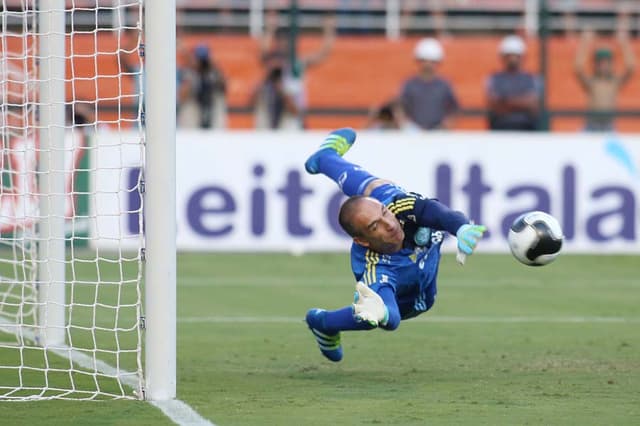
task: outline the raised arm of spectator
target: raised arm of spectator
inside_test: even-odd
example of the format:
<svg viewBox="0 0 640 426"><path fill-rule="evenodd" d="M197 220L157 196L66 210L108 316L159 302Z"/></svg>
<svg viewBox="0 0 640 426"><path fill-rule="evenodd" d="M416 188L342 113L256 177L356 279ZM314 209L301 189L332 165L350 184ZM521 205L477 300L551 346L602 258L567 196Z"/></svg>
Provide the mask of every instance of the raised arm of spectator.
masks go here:
<svg viewBox="0 0 640 426"><path fill-rule="evenodd" d="M334 16L329 16L324 19L323 26L323 42L321 47L315 52L301 58L301 60L305 67L315 65L321 62L327 58L334 46L336 35L336 20Z"/></svg>
<svg viewBox="0 0 640 426"><path fill-rule="evenodd" d="M628 82L633 74L635 69L635 57L628 33L627 31L618 31L618 39L622 51L624 68L618 77L619 81L619 85L621 86Z"/></svg>
<svg viewBox="0 0 640 426"><path fill-rule="evenodd" d="M579 42L575 58L574 69L578 81L584 90L589 90L589 80L586 69L587 67L587 63L590 47L594 38L594 33L590 30L586 30L582 32Z"/></svg>
<svg viewBox="0 0 640 426"><path fill-rule="evenodd" d="M278 25L278 15L276 11L271 11L266 14L265 19L265 28L262 36L259 41L260 55L261 59L270 52L273 46L275 40L276 32Z"/></svg>
<svg viewBox="0 0 640 426"><path fill-rule="evenodd" d="M629 4L621 2L618 11L616 35L622 52L623 60L623 70L617 77L620 86L624 85L632 77L635 67L635 58L632 46L629 37L631 26L631 17Z"/></svg>

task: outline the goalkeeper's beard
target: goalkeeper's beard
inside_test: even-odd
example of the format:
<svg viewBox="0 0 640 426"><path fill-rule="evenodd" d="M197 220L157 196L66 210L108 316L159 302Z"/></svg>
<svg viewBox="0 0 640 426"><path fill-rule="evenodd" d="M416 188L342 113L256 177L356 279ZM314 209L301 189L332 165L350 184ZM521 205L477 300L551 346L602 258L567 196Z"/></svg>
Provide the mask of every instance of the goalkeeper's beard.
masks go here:
<svg viewBox="0 0 640 426"><path fill-rule="evenodd" d="M390 254L395 253L401 250L403 246L404 235L404 231L400 228L396 237L396 233L392 234L392 239L389 241L381 239L379 240L374 240L369 242L369 248L373 251L383 254Z"/></svg>

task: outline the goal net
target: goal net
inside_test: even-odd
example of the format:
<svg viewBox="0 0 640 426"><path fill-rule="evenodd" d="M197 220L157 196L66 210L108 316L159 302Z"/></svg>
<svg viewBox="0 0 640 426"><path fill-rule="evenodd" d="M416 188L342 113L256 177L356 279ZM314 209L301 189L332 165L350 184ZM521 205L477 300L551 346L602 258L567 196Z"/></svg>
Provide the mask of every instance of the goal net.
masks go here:
<svg viewBox="0 0 640 426"><path fill-rule="evenodd" d="M144 158L142 0L2 0L0 54L0 134L2 145L0 159L0 400L142 398L141 330L143 326L141 296L143 253L142 220L142 163Z"/></svg>

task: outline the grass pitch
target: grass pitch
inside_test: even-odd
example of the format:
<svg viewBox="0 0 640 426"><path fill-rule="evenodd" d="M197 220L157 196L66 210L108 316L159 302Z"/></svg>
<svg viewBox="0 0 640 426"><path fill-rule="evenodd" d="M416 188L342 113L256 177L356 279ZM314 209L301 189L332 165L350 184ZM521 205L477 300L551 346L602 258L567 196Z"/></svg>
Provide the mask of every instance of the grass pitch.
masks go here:
<svg viewBox="0 0 640 426"><path fill-rule="evenodd" d="M344 333L345 359L335 365L322 357L302 320L308 307L338 308L351 302L354 284L346 254L284 255L208 255L186 254L179 256L178 319L178 396L217 425L246 425L469 424L581 424L640 425L640 284L637 277L640 257L564 256L545 268L530 268L517 264L510 256L476 255L461 269L450 255L443 258L438 285L438 300L432 310L416 319L403 322L398 330ZM0 403L2 424L170 424L157 408L135 401L80 402L54 401L50 402Z"/></svg>

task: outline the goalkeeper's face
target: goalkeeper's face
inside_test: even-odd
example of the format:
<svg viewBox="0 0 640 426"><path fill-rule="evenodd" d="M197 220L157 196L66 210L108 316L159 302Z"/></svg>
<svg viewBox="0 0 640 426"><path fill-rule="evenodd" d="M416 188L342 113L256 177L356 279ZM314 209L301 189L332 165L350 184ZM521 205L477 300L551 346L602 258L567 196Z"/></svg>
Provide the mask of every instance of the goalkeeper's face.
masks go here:
<svg viewBox="0 0 640 426"><path fill-rule="evenodd" d="M405 235L402 227L395 215L388 210L384 205L377 200L372 198L367 198L362 200L357 211L352 218L352 223L357 231L357 236L353 237L355 242L376 252L384 254L394 253L402 249L404 239Z"/></svg>

